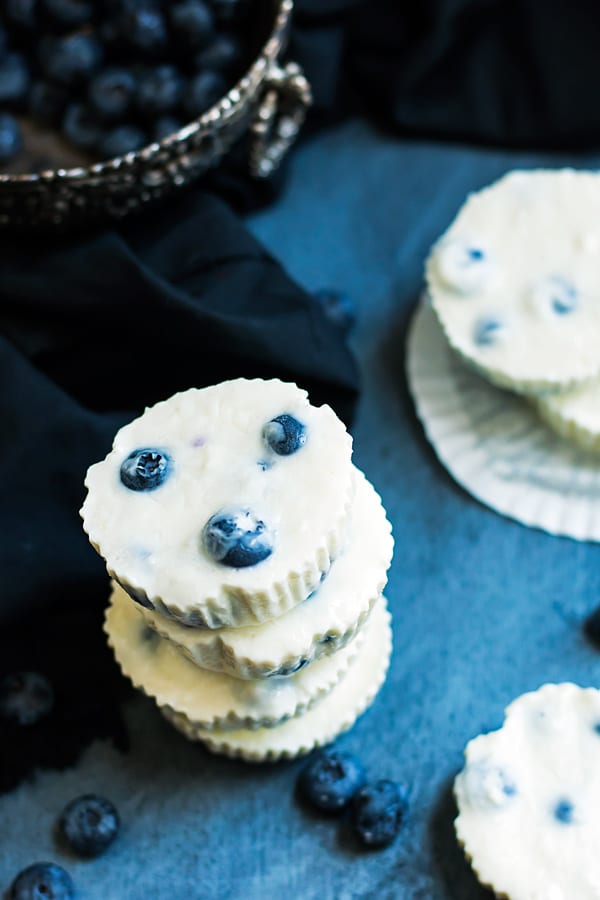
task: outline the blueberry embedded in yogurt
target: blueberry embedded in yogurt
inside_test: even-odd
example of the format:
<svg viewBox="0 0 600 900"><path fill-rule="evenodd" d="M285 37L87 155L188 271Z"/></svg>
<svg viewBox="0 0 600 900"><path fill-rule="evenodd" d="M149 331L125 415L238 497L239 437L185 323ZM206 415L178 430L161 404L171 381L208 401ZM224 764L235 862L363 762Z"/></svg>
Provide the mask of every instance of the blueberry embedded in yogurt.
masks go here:
<svg viewBox="0 0 600 900"><path fill-rule="evenodd" d="M151 491L162 485L168 476L171 468L171 459L164 451L151 448L143 448L132 451L123 462L120 468L120 480L129 489L135 491Z"/></svg>
<svg viewBox="0 0 600 900"><path fill-rule="evenodd" d="M470 294L482 289L489 280L491 272L491 264L489 253L478 243L455 239L441 242L434 253L434 262L439 276L448 288L459 294Z"/></svg>
<svg viewBox="0 0 600 900"><path fill-rule="evenodd" d="M460 776L465 797L473 807L481 809L502 809L517 793L517 789L514 781L502 768L488 760L481 760L469 764Z"/></svg>
<svg viewBox="0 0 600 900"><path fill-rule="evenodd" d="M499 317L491 316L486 316L477 320L474 327L473 335L473 339L476 345L480 347L492 347L505 339L507 332L507 326Z"/></svg>
<svg viewBox="0 0 600 900"><path fill-rule="evenodd" d="M274 418L263 427L263 437L268 447L278 455L286 456L297 452L306 442L306 427L292 415L284 413Z"/></svg>
<svg viewBox="0 0 600 900"><path fill-rule="evenodd" d="M548 318L555 316L563 316L571 314L577 310L579 303L579 294L577 288L569 278L561 275L552 275L535 283L531 289L530 302L534 312Z"/></svg>
<svg viewBox="0 0 600 900"><path fill-rule="evenodd" d="M562 798L554 805L553 814L555 820L562 824L572 824L574 817L574 807L572 802L568 799Z"/></svg>
<svg viewBox="0 0 600 900"><path fill-rule="evenodd" d="M250 510L244 509L234 511L220 512L212 516L205 525L202 535L202 543L205 550L215 561L233 568L243 568L256 565L269 557L273 551L273 540L272 535L264 522L256 517Z"/></svg>

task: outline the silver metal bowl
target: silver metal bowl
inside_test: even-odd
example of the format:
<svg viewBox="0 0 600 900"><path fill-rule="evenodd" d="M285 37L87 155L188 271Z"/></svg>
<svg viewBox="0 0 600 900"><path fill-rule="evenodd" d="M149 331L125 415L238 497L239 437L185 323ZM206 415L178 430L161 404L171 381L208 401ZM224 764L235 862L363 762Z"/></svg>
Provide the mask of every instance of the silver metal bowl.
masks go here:
<svg viewBox="0 0 600 900"><path fill-rule="evenodd" d="M0 226L17 229L69 227L107 217L121 218L194 181L219 162L235 143L245 135L249 136L249 170L256 178L268 177L276 168L299 132L311 101L310 88L299 67L290 62L281 67L279 60L286 46L293 0L266 0L272 4L272 29L258 56L245 74L218 103L179 131L136 152L87 166L43 170L34 174L0 174Z"/></svg>

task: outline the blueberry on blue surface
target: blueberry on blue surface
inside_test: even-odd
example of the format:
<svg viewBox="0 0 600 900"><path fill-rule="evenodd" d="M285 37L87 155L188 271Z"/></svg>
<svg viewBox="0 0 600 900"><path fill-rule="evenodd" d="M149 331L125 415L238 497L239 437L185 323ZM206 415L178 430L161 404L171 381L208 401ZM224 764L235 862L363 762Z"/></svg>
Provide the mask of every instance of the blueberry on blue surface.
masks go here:
<svg viewBox="0 0 600 900"><path fill-rule="evenodd" d="M178 45L198 49L204 46L209 42L214 30L214 16L210 7L202 0L183 0L169 5L169 19L172 30Z"/></svg>
<svg viewBox="0 0 600 900"><path fill-rule="evenodd" d="M244 509L227 512L220 512L210 518L203 529L202 540L206 552L216 561L224 565L235 568L242 568L256 565L270 556L273 550L272 539L263 521L256 518L251 511Z"/></svg>
<svg viewBox="0 0 600 900"><path fill-rule="evenodd" d="M408 809L407 790L394 781L382 779L364 787L358 791L353 800L352 813L352 825L357 836L366 846L375 848L389 845L396 837L406 817Z"/></svg>
<svg viewBox="0 0 600 900"><path fill-rule="evenodd" d="M501 335L504 329L504 325L499 319L492 317L485 317L476 322L474 330L474 340L477 345L482 347L491 346L497 342Z"/></svg>
<svg viewBox="0 0 600 900"><path fill-rule="evenodd" d="M76 146L84 150L91 150L98 145L103 134L103 130L94 113L87 105L80 103L72 103L67 108L62 123L63 134Z"/></svg>
<svg viewBox="0 0 600 900"><path fill-rule="evenodd" d="M356 312L354 303L346 292L332 289L321 289L314 292L314 296L324 311L327 317L345 332L348 332L354 324L356 319Z"/></svg>
<svg viewBox="0 0 600 900"><path fill-rule="evenodd" d="M349 752L333 750L325 750L316 753L301 772L298 782L299 789L303 797L312 805L325 812L339 812L348 805L358 790L364 785L365 779L364 768L358 759Z"/></svg>
<svg viewBox="0 0 600 900"><path fill-rule="evenodd" d="M115 839L119 830L120 822L116 808L110 801L103 797L93 794L86 794L71 801L63 810L58 821L59 830L69 848L80 856L88 858L96 857L103 853Z"/></svg>
<svg viewBox="0 0 600 900"><path fill-rule="evenodd" d="M186 113L189 119L197 118L225 95L227 88L224 78L217 72L206 70L192 77L185 90L183 104Z"/></svg>
<svg viewBox="0 0 600 900"><path fill-rule="evenodd" d="M210 70L226 73L234 71L240 67L243 54L239 39L233 34L222 33L217 35L206 47L198 51L194 57L194 68L199 72Z"/></svg>
<svg viewBox="0 0 600 900"><path fill-rule="evenodd" d="M563 824L571 824L573 820L574 808L573 804L568 799L561 799L556 804L553 811L554 818L559 822Z"/></svg>
<svg viewBox="0 0 600 900"><path fill-rule="evenodd" d="M295 453L306 443L306 427L291 414L282 414L269 421L263 428L263 438L269 448L278 455L286 456Z"/></svg>
<svg viewBox="0 0 600 900"><path fill-rule="evenodd" d="M36 25L37 18L36 14L37 10L37 0L4 0L4 11L9 21L23 28L29 29L33 29Z"/></svg>
<svg viewBox="0 0 600 900"><path fill-rule="evenodd" d="M30 83L30 71L24 57L18 53L10 53L0 60L0 105L20 106L25 102Z"/></svg>
<svg viewBox="0 0 600 900"><path fill-rule="evenodd" d="M51 685L47 678L40 673L29 671L21 671L5 675L0 682L0 717L22 726L34 725L51 713L54 703L54 693Z"/></svg>
<svg viewBox="0 0 600 900"><path fill-rule="evenodd" d="M67 86L74 86L87 80L99 67L103 56L102 46L93 34L77 33L49 40L40 44L40 62L46 76L57 83Z"/></svg>
<svg viewBox="0 0 600 900"><path fill-rule="evenodd" d="M94 11L94 6L91 0L43 0L43 4L44 8L56 22L62 26L71 27L80 26L89 23L92 19Z"/></svg>
<svg viewBox="0 0 600 900"><path fill-rule="evenodd" d="M122 483L131 490L138 491L149 491L160 487L168 476L171 469L171 461L169 456L166 452L152 448L141 448L132 451L122 463L120 469L120 478Z"/></svg>
<svg viewBox="0 0 600 900"><path fill-rule="evenodd" d="M17 155L23 145L21 131L18 122L13 116L6 113L0 113L0 164L8 162Z"/></svg>
<svg viewBox="0 0 600 900"><path fill-rule="evenodd" d="M184 80L175 66L164 64L146 70L140 77L136 101L137 109L145 116L151 118L170 113L176 110L182 99L184 88Z"/></svg>
<svg viewBox="0 0 600 900"><path fill-rule="evenodd" d="M9 896L10 900L73 900L75 893L73 882L66 870L56 864L48 862L39 862L30 866L17 875L11 886Z"/></svg>
<svg viewBox="0 0 600 900"><path fill-rule="evenodd" d="M147 137L144 131L136 126L132 125L121 125L108 132L100 141L97 149L102 159L110 159L123 156L130 152L138 151L148 143Z"/></svg>
<svg viewBox="0 0 600 900"><path fill-rule="evenodd" d="M136 94L138 85L137 78L131 70L120 67L110 67L97 73L90 83L88 91L88 98L90 105L102 120L108 122L115 122L120 120L129 112Z"/></svg>
<svg viewBox="0 0 600 900"><path fill-rule="evenodd" d="M183 127L183 123L179 119L169 116L162 116L155 121L153 129L153 140L159 142L177 132Z"/></svg>
<svg viewBox="0 0 600 900"><path fill-rule="evenodd" d="M37 122L44 125L53 126L58 125L62 120L69 98L68 90L49 81L39 80L32 85L29 95L29 112L32 118Z"/></svg>

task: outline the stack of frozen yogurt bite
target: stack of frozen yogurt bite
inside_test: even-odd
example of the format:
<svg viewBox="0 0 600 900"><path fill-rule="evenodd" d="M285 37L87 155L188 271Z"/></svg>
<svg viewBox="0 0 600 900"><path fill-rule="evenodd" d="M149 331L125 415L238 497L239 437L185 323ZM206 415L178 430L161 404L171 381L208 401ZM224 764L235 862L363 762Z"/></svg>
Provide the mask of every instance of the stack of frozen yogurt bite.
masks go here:
<svg viewBox="0 0 600 900"><path fill-rule="evenodd" d="M563 436L589 450L600 451L600 173L562 169L511 172L492 185L470 196L447 231L434 246L427 262L427 285L432 304L451 347L492 383L529 397L545 422Z"/></svg>
<svg viewBox="0 0 600 900"><path fill-rule="evenodd" d="M113 584L104 627L119 666L134 685L153 698L166 718L181 732L217 752L254 761L296 757L334 739L368 707L385 679L391 651L390 616L382 593L393 550L391 528L377 492L352 462L352 438L330 407L310 405L306 392L280 380L238 379L202 389L189 389L153 406L117 433L110 454L88 470L82 516L89 539L104 559Z"/></svg>

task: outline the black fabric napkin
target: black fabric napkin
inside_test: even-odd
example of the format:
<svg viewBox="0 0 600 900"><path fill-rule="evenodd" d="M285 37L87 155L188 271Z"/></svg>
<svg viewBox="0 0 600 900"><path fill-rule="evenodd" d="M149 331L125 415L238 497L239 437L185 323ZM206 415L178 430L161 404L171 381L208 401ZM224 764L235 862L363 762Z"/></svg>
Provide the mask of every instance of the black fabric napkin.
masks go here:
<svg viewBox="0 0 600 900"><path fill-rule="evenodd" d="M102 633L102 611L107 599L107 578L103 564L84 536L78 512L84 497L83 481L87 467L108 453L115 430L149 405L179 390L240 376L281 377L307 388L314 403L329 402L347 422L351 417L358 385L357 369L340 329L326 317L319 303L293 282L219 199L198 190L121 227L52 243L47 238L4 244L0 250L0 486L0 675L19 669L39 670L49 677L57 694L53 715L36 725L21 729L0 722L0 790L12 786L35 765L66 765L92 736L110 735L122 744L124 740L116 699L122 687Z"/></svg>

